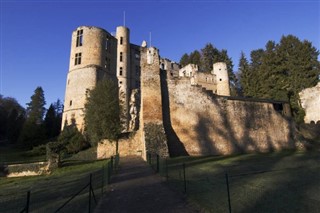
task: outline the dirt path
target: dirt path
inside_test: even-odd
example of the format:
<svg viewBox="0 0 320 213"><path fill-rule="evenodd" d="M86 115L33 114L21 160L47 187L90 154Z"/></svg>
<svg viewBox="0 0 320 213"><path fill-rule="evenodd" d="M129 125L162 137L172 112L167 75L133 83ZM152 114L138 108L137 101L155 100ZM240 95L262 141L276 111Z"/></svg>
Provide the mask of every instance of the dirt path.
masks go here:
<svg viewBox="0 0 320 213"><path fill-rule="evenodd" d="M176 192L167 187L163 181L163 178L156 174L141 158L135 157L124 157L126 158L121 158L120 167L117 174L112 177L112 182L107 193L100 200L95 210L95 213L108 212L146 212L150 213L161 212L181 212L185 213L194 212L199 212L188 204L183 197L183 195Z"/></svg>

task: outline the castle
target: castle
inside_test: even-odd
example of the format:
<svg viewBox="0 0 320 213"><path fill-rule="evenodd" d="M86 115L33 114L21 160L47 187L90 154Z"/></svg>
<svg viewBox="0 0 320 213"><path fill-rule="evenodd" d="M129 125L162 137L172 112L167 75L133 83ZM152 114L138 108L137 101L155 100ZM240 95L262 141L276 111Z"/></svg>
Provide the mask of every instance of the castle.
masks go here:
<svg viewBox="0 0 320 213"><path fill-rule="evenodd" d="M128 28L123 26L117 27L115 37L102 28L87 26L80 26L72 34L69 70L67 78L62 126L74 123L81 132L84 128L84 108L89 90L93 89L100 80L107 78L117 81L119 88L119 98L123 104L123 112L124 117L123 126L125 132L135 132L135 136L128 139L122 139L119 144L120 154L135 154L139 153L145 156L147 151L155 152L163 156L174 156L184 154L194 155L215 154L227 154L245 151L266 151L284 148L292 146L292 129L290 119L290 109L287 103L267 100L256 100L230 97L229 78L226 64L222 62L213 64L213 70L208 72L199 72L196 65L190 64L184 67L168 59L160 57L158 49L154 47L147 47L147 43L143 41L141 46L130 43L130 32ZM114 154L115 146L108 142L101 142L98 147L98 157L106 157ZM272 125L276 123L282 127L277 128Z"/></svg>
<svg viewBox="0 0 320 213"><path fill-rule="evenodd" d="M105 78L109 78L117 81L119 86L120 94L119 98L123 99L126 120L125 123L125 128L128 132L134 130L133 125L130 125L130 119L132 120L133 109L130 110L130 97L135 95L136 91L140 89L141 65L140 67L141 57L141 48L147 48L147 44L144 40L141 46L130 43L130 33L129 29L123 26L117 27L115 37L103 29L95 27L81 26L76 29L72 34L71 50L64 105L65 109L63 115L62 130L65 124L75 123L81 132L84 127L84 107L89 90L95 87L97 82ZM214 64L211 73L198 72L198 65L190 64L182 68L179 64L165 58L160 58L159 69L168 71L170 78L179 77L185 77L190 78L190 85L200 85L212 91L216 94L229 96L230 94L228 74L226 64L222 62ZM151 63L150 56L147 63Z"/></svg>

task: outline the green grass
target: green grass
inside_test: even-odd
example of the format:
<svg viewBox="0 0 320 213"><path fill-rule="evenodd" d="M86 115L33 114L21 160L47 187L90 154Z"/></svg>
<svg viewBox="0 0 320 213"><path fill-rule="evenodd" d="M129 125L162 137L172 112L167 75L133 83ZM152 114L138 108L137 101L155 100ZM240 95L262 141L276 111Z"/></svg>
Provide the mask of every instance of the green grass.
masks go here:
<svg viewBox="0 0 320 213"><path fill-rule="evenodd" d="M184 191L182 163L186 163L187 192L187 196L190 201L207 212L228 212L227 188L225 174L228 172L232 212L320 212L320 152L300 152L286 151L276 153L238 155L223 157L214 156L202 157L181 157L168 160L168 174L169 176L168 185L173 188L180 191ZM165 174L165 165L162 161L162 174Z"/></svg>
<svg viewBox="0 0 320 213"><path fill-rule="evenodd" d="M78 192L82 188L89 182L89 176L91 172L93 175L92 182L95 193L98 199L102 194L102 186L106 187L107 176L106 171L107 160L99 161L87 163L76 162L75 164L60 168L54 171L51 175L30 177L12 178L0 178L0 212L18 212L22 210L25 205L27 192L29 190L31 191L30 208L30 212L53 212L74 194ZM78 196L60 212L82 212L88 210L88 187ZM104 166L105 170L101 170Z"/></svg>
<svg viewBox="0 0 320 213"><path fill-rule="evenodd" d="M46 161L46 155L32 156L31 156L27 154L31 151L19 149L11 147L6 147L0 146L0 164L3 163L9 164L26 163L31 162Z"/></svg>

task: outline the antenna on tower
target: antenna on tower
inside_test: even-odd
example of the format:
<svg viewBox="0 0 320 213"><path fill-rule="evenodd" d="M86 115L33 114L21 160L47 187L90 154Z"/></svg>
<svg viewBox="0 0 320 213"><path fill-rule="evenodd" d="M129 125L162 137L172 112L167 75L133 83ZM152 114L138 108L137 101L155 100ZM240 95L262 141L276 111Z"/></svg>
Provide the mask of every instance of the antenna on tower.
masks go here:
<svg viewBox="0 0 320 213"><path fill-rule="evenodd" d="M125 26L125 11L123 11L123 26Z"/></svg>
<svg viewBox="0 0 320 213"><path fill-rule="evenodd" d="M150 43L149 47L153 46L152 45L151 41L152 37L151 32L149 32L149 42L150 40L149 44Z"/></svg>

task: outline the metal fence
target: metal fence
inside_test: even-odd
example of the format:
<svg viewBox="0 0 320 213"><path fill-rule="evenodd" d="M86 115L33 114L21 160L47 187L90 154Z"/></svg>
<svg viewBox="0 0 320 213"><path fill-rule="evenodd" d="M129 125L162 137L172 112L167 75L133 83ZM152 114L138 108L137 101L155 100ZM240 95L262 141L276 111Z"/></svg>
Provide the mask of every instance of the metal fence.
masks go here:
<svg viewBox="0 0 320 213"><path fill-rule="evenodd" d="M227 171L220 168L219 172L212 172L217 166L211 166L207 163L208 169L199 169L198 165L190 161L183 162L161 158L155 154L147 153L147 161L154 170L156 172L163 176L168 186L186 194L192 200L208 212L320 212L320 167L315 164L315 168L307 169L303 167L293 168L283 168L279 170L273 170L242 173L238 173L234 171Z"/></svg>
<svg viewBox="0 0 320 213"><path fill-rule="evenodd" d="M30 190L26 192L14 194L10 196L6 195L0 199L0 212L44 212L91 212L94 208L99 200L105 192L109 183L110 185L111 176L114 170L118 167L119 161L119 155L111 157L109 161L100 169L89 174L74 174L73 179L68 179L67 181L61 180L55 186L49 185L45 188L40 188L34 187Z"/></svg>

